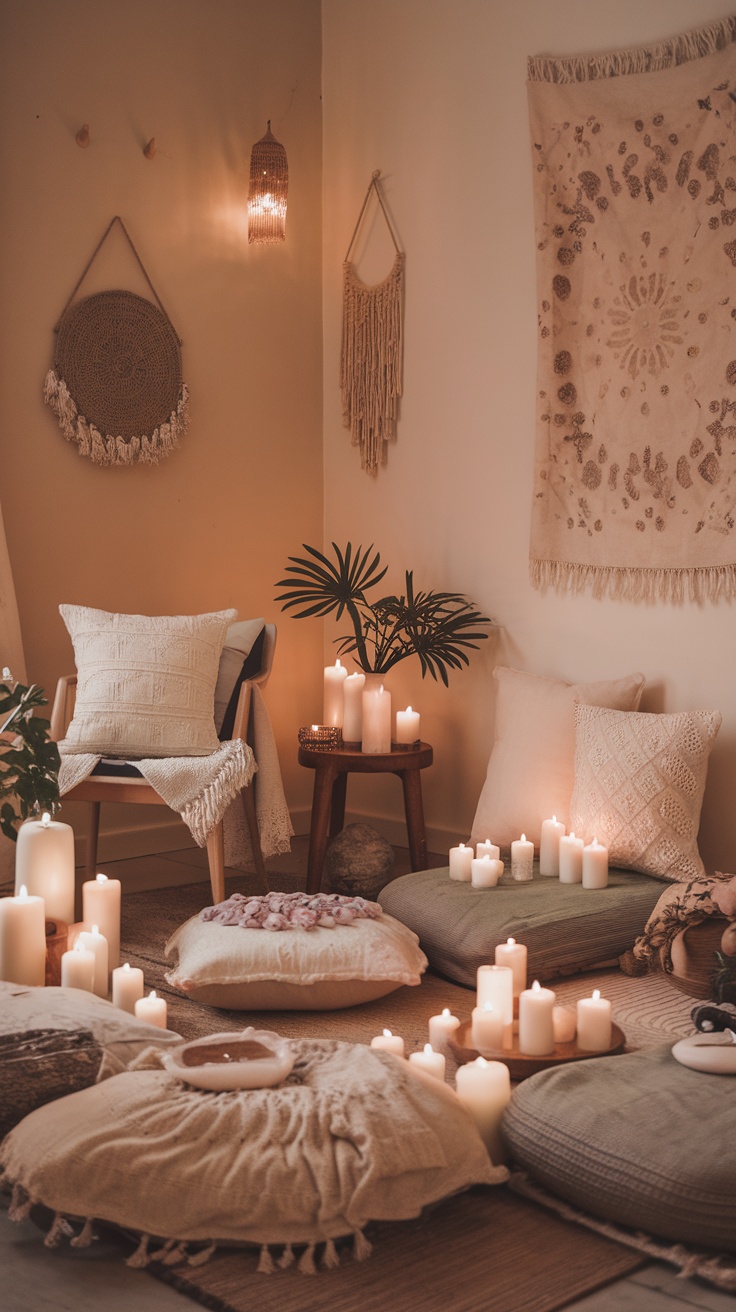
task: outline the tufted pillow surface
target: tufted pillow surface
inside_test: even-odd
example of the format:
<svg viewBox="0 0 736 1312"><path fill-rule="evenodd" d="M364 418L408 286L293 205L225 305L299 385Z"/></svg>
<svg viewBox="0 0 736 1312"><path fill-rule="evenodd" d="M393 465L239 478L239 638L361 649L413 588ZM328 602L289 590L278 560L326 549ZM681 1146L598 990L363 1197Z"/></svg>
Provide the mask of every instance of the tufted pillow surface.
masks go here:
<svg viewBox="0 0 736 1312"><path fill-rule="evenodd" d="M669 714L628 713L589 706L576 707L575 785L571 804L570 823L575 832L589 841L593 836L608 847L610 862L663 879L681 881L703 877L705 873L698 849L697 840L709 755L722 719L719 711L700 711Z"/></svg>
<svg viewBox="0 0 736 1312"><path fill-rule="evenodd" d="M73 643L78 674L75 712L64 740L58 744L62 753L92 753L106 756L143 758L209 755L219 747L214 720L214 697L220 657L228 626L237 616L234 610L191 616L156 617L115 614L86 607L63 605L59 608Z"/></svg>
<svg viewBox="0 0 736 1312"><path fill-rule="evenodd" d="M221 1008L239 1010L315 1010L343 1008L380 998L402 985L418 985L427 963L415 933L385 913L378 920L360 919L340 927L272 932L192 918L177 930L166 945L166 956L176 951L179 963L166 975L168 981L194 999Z"/></svg>
<svg viewBox="0 0 736 1312"><path fill-rule="evenodd" d="M495 723L495 740L472 827L472 844L489 839L504 851L523 833L539 848L542 821L554 815L567 826L572 791L575 744L575 707L578 702L629 710L638 708L645 677L639 673L618 679L576 684L498 666L493 672L498 689Z"/></svg>

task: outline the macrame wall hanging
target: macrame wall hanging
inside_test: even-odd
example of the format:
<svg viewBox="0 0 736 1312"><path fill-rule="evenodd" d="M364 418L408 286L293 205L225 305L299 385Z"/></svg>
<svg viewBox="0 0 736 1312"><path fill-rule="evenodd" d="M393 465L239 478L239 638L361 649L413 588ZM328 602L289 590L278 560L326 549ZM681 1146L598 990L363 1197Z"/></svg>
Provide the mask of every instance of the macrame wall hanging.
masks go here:
<svg viewBox="0 0 736 1312"><path fill-rule="evenodd" d="M343 265L343 314L341 360L341 383L344 427L351 429L352 443L360 448L362 467L372 474L386 461L388 441L395 439L403 370L403 301L405 254L400 249L378 186L380 171L375 171L372 176ZM382 282L369 287L361 281L349 259L372 192L376 195L389 230L396 252L392 270Z"/></svg>
<svg viewBox="0 0 736 1312"><path fill-rule="evenodd" d="M101 465L129 465L137 462L157 463L176 447L188 424L188 390L181 377L181 343L120 217L114 216L70 296L54 331L57 335L54 365L45 378L44 400L56 415L66 439L76 444L80 454ZM119 223L152 293L156 303L128 291L113 290L96 293L71 304L93 262L115 223Z"/></svg>

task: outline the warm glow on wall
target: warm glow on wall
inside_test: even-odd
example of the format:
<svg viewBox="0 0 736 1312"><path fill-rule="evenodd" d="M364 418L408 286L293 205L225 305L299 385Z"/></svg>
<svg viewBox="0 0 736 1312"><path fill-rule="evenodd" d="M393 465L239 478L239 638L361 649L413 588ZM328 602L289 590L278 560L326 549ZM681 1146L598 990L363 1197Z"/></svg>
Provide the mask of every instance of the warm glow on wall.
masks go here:
<svg viewBox="0 0 736 1312"><path fill-rule="evenodd" d="M285 230L288 184L288 166L285 148L272 136L269 119L266 134L254 144L251 154L248 202L248 243L272 243L285 240Z"/></svg>

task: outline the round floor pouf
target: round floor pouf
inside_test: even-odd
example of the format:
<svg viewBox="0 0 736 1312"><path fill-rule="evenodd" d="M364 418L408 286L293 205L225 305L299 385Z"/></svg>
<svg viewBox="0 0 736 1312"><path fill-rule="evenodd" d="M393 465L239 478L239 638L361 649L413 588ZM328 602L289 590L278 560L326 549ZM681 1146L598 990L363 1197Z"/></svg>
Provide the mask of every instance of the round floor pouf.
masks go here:
<svg viewBox="0 0 736 1312"><path fill-rule="evenodd" d="M667 1046L624 1055L574 1063L538 1073L517 1087L503 1119L503 1134L515 1164L546 1190L596 1217L661 1238L736 1254L736 1194L733 1170L733 1145L736 1140L736 1083L727 1076L707 1074L682 1067Z"/></svg>

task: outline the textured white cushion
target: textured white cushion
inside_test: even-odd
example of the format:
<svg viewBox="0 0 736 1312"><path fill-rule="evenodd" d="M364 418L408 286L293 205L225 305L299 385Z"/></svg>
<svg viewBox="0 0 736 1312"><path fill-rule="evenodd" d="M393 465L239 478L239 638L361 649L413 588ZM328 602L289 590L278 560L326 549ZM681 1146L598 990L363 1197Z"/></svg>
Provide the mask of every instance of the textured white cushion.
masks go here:
<svg viewBox="0 0 736 1312"><path fill-rule="evenodd" d="M214 720L214 696L220 656L228 625L236 618L234 609L195 616L156 617L115 614L86 607L63 605L59 608L73 643L78 674L75 712L65 738L59 745L62 753L94 753L116 757L148 757L208 755L219 747Z"/></svg>
<svg viewBox="0 0 736 1312"><path fill-rule="evenodd" d="M593 836L608 847L611 863L670 880L689 880L705 875L697 840L709 754L722 720L719 711L700 711L671 714L628 713L589 706L576 707L575 780L570 819L575 832L589 841Z"/></svg>
<svg viewBox="0 0 736 1312"><path fill-rule="evenodd" d="M567 826L574 776L575 726L574 709L577 702L633 711L638 707L645 679L642 674L591 683L572 684L499 666L493 672L498 686L495 740L472 828L472 843L489 839L504 850L523 833L539 848L542 821L554 815Z"/></svg>
<svg viewBox="0 0 736 1312"><path fill-rule="evenodd" d="M403 985L418 985L428 963L413 932L392 917L384 914L379 920L357 919L347 926L273 932L203 921L196 915L177 930L166 945L166 955L178 952L178 965L167 974L167 980L189 996L213 1006L237 1010L310 1010L343 1008L379 998Z"/></svg>
<svg viewBox="0 0 736 1312"><path fill-rule="evenodd" d="M248 656L255 641L264 627L265 621L262 617L252 620L238 621L227 628L220 660L214 698L214 718L218 731L223 722L233 690L243 668L244 659Z"/></svg>

